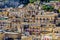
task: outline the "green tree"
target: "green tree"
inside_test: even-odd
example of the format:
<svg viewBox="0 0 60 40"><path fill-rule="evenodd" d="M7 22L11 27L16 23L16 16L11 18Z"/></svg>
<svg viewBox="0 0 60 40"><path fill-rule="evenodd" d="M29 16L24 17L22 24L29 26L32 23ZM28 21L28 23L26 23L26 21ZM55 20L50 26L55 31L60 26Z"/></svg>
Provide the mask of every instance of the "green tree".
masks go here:
<svg viewBox="0 0 60 40"><path fill-rule="evenodd" d="M42 2L50 2L52 0L39 0Z"/></svg>
<svg viewBox="0 0 60 40"><path fill-rule="evenodd" d="M59 1L60 3L60 0L58 0Z"/></svg>
<svg viewBox="0 0 60 40"><path fill-rule="evenodd" d="M58 1L56 0L50 0L53 1Z"/></svg>
<svg viewBox="0 0 60 40"><path fill-rule="evenodd" d="M59 8L59 12L60 14L60 10Z"/></svg>
<svg viewBox="0 0 60 40"><path fill-rule="evenodd" d="M45 0L45 2L49 2L51 0Z"/></svg>
<svg viewBox="0 0 60 40"><path fill-rule="evenodd" d="M29 0L30 3L33 3L38 0Z"/></svg>
<svg viewBox="0 0 60 40"><path fill-rule="evenodd" d="M43 5L42 8L43 10L48 11L53 11L54 9L54 7L49 5Z"/></svg>

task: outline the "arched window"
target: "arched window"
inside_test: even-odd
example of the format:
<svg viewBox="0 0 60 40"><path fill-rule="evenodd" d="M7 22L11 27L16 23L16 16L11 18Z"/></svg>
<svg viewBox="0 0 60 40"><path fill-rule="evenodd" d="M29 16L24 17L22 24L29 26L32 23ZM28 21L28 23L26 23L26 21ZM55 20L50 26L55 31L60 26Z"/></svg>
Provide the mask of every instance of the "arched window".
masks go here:
<svg viewBox="0 0 60 40"><path fill-rule="evenodd" d="M35 17L35 15L32 15L32 17Z"/></svg>
<svg viewBox="0 0 60 40"><path fill-rule="evenodd" d="M45 22L45 18L43 18L44 23Z"/></svg>
<svg viewBox="0 0 60 40"><path fill-rule="evenodd" d="M42 20L41 17L40 20Z"/></svg>
<svg viewBox="0 0 60 40"><path fill-rule="evenodd" d="M48 17L47 20L49 20Z"/></svg>

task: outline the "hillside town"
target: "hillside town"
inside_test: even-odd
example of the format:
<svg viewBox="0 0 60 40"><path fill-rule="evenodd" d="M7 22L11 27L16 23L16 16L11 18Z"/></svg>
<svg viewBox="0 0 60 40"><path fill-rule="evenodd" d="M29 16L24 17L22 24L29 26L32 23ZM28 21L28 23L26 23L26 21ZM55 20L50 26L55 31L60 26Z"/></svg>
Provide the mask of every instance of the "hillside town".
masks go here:
<svg viewBox="0 0 60 40"><path fill-rule="evenodd" d="M4 1L0 0L0 40L60 40L60 1L51 1L47 0L46 2L44 1L39 0L35 1L34 0L30 0L30 2L26 0L21 1L23 0L18 0L14 2L13 0L8 0Z"/></svg>

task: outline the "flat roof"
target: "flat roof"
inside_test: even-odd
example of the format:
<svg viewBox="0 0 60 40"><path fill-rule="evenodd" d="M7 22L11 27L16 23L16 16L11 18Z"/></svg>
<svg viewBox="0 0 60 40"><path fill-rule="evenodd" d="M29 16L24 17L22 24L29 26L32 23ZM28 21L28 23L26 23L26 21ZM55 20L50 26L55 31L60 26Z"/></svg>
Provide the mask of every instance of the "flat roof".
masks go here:
<svg viewBox="0 0 60 40"><path fill-rule="evenodd" d="M20 33L12 32L3 32L6 34L18 34Z"/></svg>

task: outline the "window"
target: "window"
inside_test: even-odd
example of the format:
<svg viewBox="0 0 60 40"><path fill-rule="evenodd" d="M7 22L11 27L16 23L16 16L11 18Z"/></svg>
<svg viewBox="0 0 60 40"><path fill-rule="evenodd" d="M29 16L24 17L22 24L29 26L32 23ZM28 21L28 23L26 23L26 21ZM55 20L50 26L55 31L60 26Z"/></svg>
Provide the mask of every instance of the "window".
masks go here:
<svg viewBox="0 0 60 40"><path fill-rule="evenodd" d="M24 22L28 22L29 20L28 19L24 19Z"/></svg>
<svg viewBox="0 0 60 40"><path fill-rule="evenodd" d="M40 25L41 27L45 27L47 25Z"/></svg>
<svg viewBox="0 0 60 40"><path fill-rule="evenodd" d="M60 27L60 23L59 23L55 26Z"/></svg>
<svg viewBox="0 0 60 40"><path fill-rule="evenodd" d="M35 15L32 15L32 17L35 17Z"/></svg>
<svg viewBox="0 0 60 40"><path fill-rule="evenodd" d="M24 25L24 30L30 27L29 26L29 25Z"/></svg>
<svg viewBox="0 0 60 40"><path fill-rule="evenodd" d="M45 22L45 18L43 18L43 22Z"/></svg>
<svg viewBox="0 0 60 40"><path fill-rule="evenodd" d="M60 19L60 14L58 16Z"/></svg>
<svg viewBox="0 0 60 40"><path fill-rule="evenodd" d="M45 20L45 18L42 19Z"/></svg>
<svg viewBox="0 0 60 40"><path fill-rule="evenodd" d="M43 12L41 12L41 15L43 15Z"/></svg>
<svg viewBox="0 0 60 40"><path fill-rule="evenodd" d="M15 40L12 38L5 38L5 40Z"/></svg>
<svg viewBox="0 0 60 40"><path fill-rule="evenodd" d="M48 17L47 20L49 20Z"/></svg>
<svg viewBox="0 0 60 40"><path fill-rule="evenodd" d="M21 40L21 38L17 38L17 40Z"/></svg>
<svg viewBox="0 0 60 40"><path fill-rule="evenodd" d="M60 33L57 31L53 32L56 33Z"/></svg>
<svg viewBox="0 0 60 40"><path fill-rule="evenodd" d="M34 38L33 40L38 40L38 38Z"/></svg>
<svg viewBox="0 0 60 40"><path fill-rule="evenodd" d="M38 18L35 19L38 20Z"/></svg>
<svg viewBox="0 0 60 40"><path fill-rule="evenodd" d="M42 20L41 17L40 20Z"/></svg>
<svg viewBox="0 0 60 40"><path fill-rule="evenodd" d="M42 21L41 17L40 19L40 23Z"/></svg>
<svg viewBox="0 0 60 40"><path fill-rule="evenodd" d="M51 26L50 24L49 26Z"/></svg>

